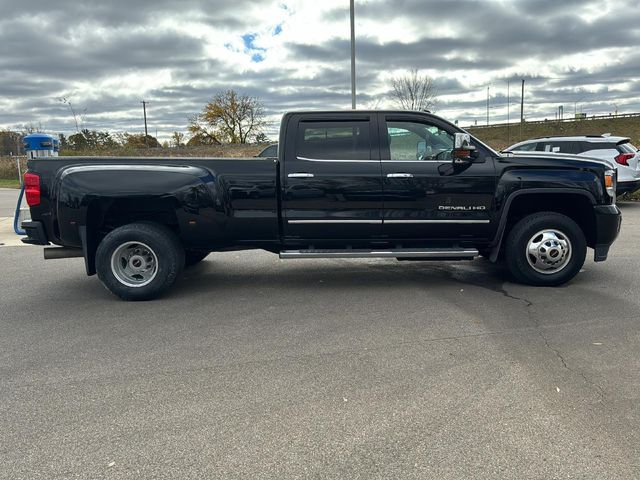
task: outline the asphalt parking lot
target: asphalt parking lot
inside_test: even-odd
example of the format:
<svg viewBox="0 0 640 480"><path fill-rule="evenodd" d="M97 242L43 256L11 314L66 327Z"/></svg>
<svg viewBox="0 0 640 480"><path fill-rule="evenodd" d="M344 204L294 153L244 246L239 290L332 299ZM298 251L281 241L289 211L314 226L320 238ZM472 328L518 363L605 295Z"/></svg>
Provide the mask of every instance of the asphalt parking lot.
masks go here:
<svg viewBox="0 0 640 480"><path fill-rule="evenodd" d="M81 259L43 262L40 247L0 247L2 305L0 323L0 477L9 479L58 478L333 478L363 479L560 478L640 478L640 296L640 203L624 203L624 228L606 263L596 264L589 258L583 272L568 286L552 289L510 284L503 271L483 260L457 263L404 263L382 260L280 261L276 256L259 251L215 254L187 272L169 296L151 303L124 303L111 296L95 277L86 278Z"/></svg>

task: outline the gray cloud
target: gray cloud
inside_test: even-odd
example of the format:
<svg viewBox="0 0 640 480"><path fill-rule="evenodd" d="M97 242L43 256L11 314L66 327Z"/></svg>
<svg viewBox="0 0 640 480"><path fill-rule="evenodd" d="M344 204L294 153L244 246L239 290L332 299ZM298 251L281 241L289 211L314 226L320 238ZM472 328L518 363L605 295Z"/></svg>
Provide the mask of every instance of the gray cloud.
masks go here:
<svg viewBox="0 0 640 480"><path fill-rule="evenodd" d="M207 48L203 34L221 46L229 42L238 46L241 36L271 27L280 20L249 14L257 3L251 0L221 1L117 0L102 2L31 0L20 2L0 0L0 128L28 122L43 122L50 130L68 132L73 128L68 108L57 99L68 94L79 109L86 108L88 128L139 131L142 94L149 103L149 122L165 133L185 129L188 115L197 111L219 90L232 88L260 97L274 120L287 109L318 108L349 108L349 44L345 28L328 30L322 41L311 41L302 35L277 45L285 61L256 68L242 67ZM640 9L636 0L515 0L509 1L477 0L373 0L357 3L358 35L357 43L359 104L370 106L389 101L389 86L385 79L391 71L420 67L434 75L441 95L438 110L464 124L484 116L486 85L491 85L491 103L495 121L503 120L506 110L506 82L511 81L511 102L518 102L520 78L526 78L529 117L552 117L555 107L564 104L567 111L579 100L590 113L608 113L614 104L627 109L640 109L640 56L631 49L640 42ZM399 19L412 26L416 36L397 32L393 40L382 32L386 22ZM322 16L327 25L348 25L348 8L326 10ZM101 86L125 77L132 80L126 91L111 91ZM168 76L159 87L149 84L161 75ZM260 3L264 6L286 4L287 0ZM233 50L238 58L247 53ZM179 28L194 24L198 28Z"/></svg>

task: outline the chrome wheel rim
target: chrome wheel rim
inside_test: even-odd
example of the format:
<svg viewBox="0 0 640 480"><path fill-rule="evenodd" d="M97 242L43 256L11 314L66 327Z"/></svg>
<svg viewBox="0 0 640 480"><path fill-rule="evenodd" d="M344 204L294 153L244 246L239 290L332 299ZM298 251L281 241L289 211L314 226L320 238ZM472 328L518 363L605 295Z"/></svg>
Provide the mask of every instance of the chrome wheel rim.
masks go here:
<svg viewBox="0 0 640 480"><path fill-rule="evenodd" d="M111 269L113 274L119 282L129 287L138 288L150 284L157 274L158 264L156 253L147 245L139 242L126 242L114 250L111 259Z"/></svg>
<svg viewBox="0 0 640 480"><path fill-rule="evenodd" d="M567 266L572 256L572 246L570 240L563 232L553 229L545 229L533 235L527 244L525 251L525 255L529 264L536 272L547 275L557 273Z"/></svg>

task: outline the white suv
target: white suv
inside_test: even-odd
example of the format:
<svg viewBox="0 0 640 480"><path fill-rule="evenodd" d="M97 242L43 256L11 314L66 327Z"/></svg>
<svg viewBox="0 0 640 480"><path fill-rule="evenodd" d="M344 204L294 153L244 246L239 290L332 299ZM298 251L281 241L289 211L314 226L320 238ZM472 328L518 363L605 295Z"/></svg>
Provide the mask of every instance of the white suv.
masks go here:
<svg viewBox="0 0 640 480"><path fill-rule="evenodd" d="M518 143L504 150L507 151L544 152L552 152L570 154L601 159L614 162L618 172L617 194L629 193L640 189L640 154L637 148L630 143L630 139L625 137L612 136L608 134L597 136L572 136L544 137L533 139Z"/></svg>

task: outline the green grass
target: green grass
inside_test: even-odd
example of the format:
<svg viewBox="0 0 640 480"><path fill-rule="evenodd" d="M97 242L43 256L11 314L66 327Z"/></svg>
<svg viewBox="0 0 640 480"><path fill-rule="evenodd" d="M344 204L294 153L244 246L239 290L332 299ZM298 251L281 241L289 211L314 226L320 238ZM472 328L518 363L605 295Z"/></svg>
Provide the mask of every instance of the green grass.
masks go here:
<svg viewBox="0 0 640 480"><path fill-rule="evenodd" d="M20 184L18 179L14 179L0 179L0 188L16 188L16 189L20 188Z"/></svg>
<svg viewBox="0 0 640 480"><path fill-rule="evenodd" d="M576 135L600 135L604 133L611 133L612 135L629 137L636 146L640 143L640 117L612 117L603 119L590 119L565 122L550 121L542 123L526 123L521 126L519 123L512 123L509 128L505 126L495 127L470 127L468 131L497 150L501 150L520 141L539 137L555 135L567 136Z"/></svg>
<svg viewBox="0 0 640 480"><path fill-rule="evenodd" d="M626 196L625 199L633 200L636 201L640 201L640 190L639 190L630 195Z"/></svg>

